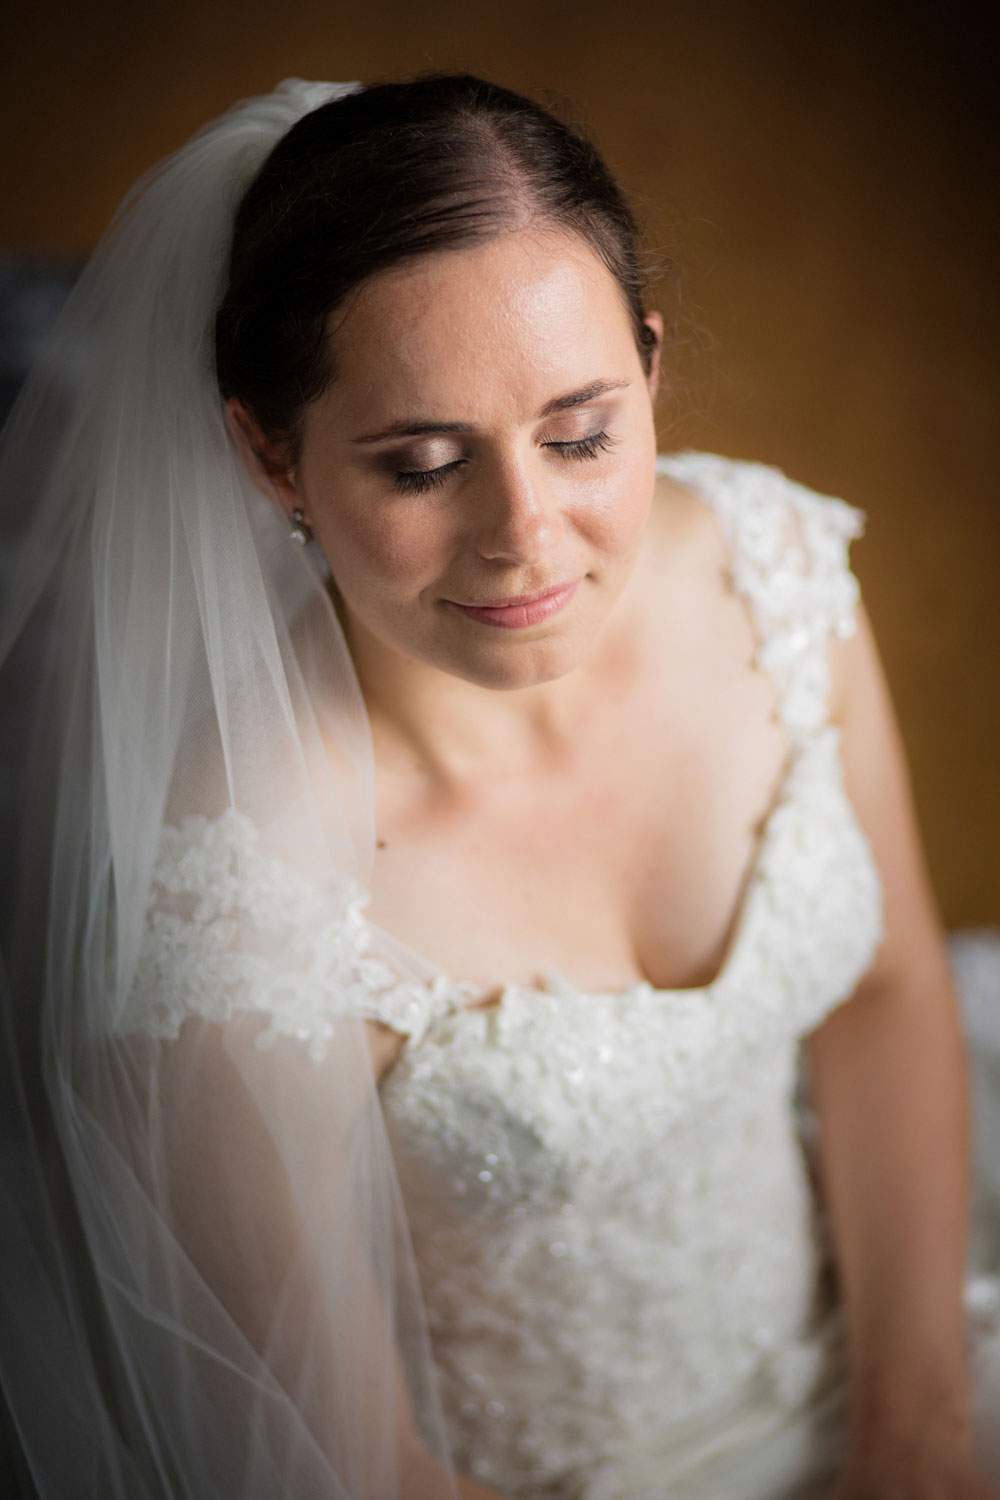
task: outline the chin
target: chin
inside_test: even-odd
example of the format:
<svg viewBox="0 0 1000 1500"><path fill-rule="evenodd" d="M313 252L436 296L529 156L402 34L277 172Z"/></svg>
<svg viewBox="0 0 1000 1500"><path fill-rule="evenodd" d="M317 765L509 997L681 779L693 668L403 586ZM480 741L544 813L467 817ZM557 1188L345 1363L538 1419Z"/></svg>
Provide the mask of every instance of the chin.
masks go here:
<svg viewBox="0 0 1000 1500"><path fill-rule="evenodd" d="M566 676L578 667L587 656L588 644L575 635L573 639L543 639L498 643L499 647L466 654L449 653L448 659L437 664L445 671L487 689L497 691L515 691L541 685Z"/></svg>

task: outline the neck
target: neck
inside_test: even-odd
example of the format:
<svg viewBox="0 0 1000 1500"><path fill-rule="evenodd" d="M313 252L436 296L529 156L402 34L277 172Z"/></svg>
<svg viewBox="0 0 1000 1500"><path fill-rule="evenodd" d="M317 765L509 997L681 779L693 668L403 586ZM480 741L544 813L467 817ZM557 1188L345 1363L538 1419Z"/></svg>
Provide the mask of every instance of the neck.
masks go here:
<svg viewBox="0 0 1000 1500"><path fill-rule="evenodd" d="M584 721L592 705L597 652L559 679L513 690L496 690L468 681L426 663L407 659L385 647L354 619L347 622L348 641L368 710L377 760L384 766L419 764L422 770L443 784L455 785L484 777L506 776L549 761L560 753Z"/></svg>

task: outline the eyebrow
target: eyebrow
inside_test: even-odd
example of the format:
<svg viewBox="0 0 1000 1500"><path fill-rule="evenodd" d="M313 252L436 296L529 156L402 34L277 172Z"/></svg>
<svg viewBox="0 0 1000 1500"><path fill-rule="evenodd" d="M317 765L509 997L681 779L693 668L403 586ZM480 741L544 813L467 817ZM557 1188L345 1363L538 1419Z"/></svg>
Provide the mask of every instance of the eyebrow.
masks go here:
<svg viewBox="0 0 1000 1500"><path fill-rule="evenodd" d="M412 437L443 433L463 433L476 430L472 424L464 423L404 419L375 433L363 435L351 440L358 444L373 444L393 438ZM627 380L614 380L598 379L582 387L553 399L546 403L538 414L539 419L584 405L610 392L628 387L631 382Z"/></svg>

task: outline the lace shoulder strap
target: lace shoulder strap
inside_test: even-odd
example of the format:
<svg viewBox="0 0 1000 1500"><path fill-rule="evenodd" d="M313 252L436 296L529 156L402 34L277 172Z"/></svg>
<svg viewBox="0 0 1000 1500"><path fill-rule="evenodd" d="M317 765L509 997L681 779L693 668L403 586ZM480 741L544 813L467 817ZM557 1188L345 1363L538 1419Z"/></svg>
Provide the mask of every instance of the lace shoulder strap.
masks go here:
<svg viewBox="0 0 1000 1500"><path fill-rule="evenodd" d="M362 912L368 896L350 881L325 891L262 849L258 832L249 817L230 809L218 817L190 816L163 831L153 876L152 897L137 969L119 1029L175 1038L187 1016L224 1022L240 1012L258 1013L264 1021L255 1043L263 1050L283 1035L304 1041L317 1062L325 1056L338 1015L378 1020L418 1042L434 1020L451 1009L454 1001L445 984L404 978L371 950L371 932Z"/></svg>
<svg viewBox="0 0 1000 1500"><path fill-rule="evenodd" d="M780 720L793 743L816 733L828 723L830 687L828 650L831 634L846 638L853 633L860 590L848 560L849 542L863 533L865 513L839 499L820 495L793 481L774 467L699 453L684 453L658 459L658 470L698 494L717 514L730 547L732 583L748 602L758 639L757 663L775 682Z"/></svg>

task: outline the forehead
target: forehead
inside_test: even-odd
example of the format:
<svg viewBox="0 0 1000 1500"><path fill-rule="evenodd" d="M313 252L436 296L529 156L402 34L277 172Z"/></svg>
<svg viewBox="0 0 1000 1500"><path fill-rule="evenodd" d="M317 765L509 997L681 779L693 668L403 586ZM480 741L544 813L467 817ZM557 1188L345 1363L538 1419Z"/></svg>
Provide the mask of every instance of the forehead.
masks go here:
<svg viewBox="0 0 1000 1500"><path fill-rule="evenodd" d="M354 296L345 314L335 317L331 331L337 375L327 395L331 407L350 417L376 406L411 412L415 403L443 418L475 420L496 406L532 408L551 396L553 384L563 389L602 376L631 374L637 357L631 324L620 289L602 261L579 236L563 231L527 230L505 234L482 244L423 257L372 277Z"/></svg>

